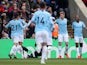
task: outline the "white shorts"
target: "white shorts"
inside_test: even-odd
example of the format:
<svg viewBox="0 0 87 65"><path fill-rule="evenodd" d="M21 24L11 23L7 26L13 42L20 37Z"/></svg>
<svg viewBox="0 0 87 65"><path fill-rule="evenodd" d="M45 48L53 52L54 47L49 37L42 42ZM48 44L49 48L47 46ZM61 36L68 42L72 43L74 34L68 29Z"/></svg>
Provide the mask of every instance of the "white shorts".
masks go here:
<svg viewBox="0 0 87 65"><path fill-rule="evenodd" d="M66 42L69 42L69 38L68 34L59 34L58 37L58 41L60 42L64 42L62 41Z"/></svg>
<svg viewBox="0 0 87 65"><path fill-rule="evenodd" d="M52 45L52 37L51 39L49 36L47 45Z"/></svg>
<svg viewBox="0 0 87 65"><path fill-rule="evenodd" d="M19 36L13 36L11 37L14 43L19 43Z"/></svg>
<svg viewBox="0 0 87 65"><path fill-rule="evenodd" d="M24 38L24 35L19 35L19 42L23 42Z"/></svg>
<svg viewBox="0 0 87 65"><path fill-rule="evenodd" d="M77 36L75 37L74 38L75 42L78 43L83 43L83 37L79 37Z"/></svg>
<svg viewBox="0 0 87 65"><path fill-rule="evenodd" d="M48 41L48 32L46 31L38 31L38 33L37 31L35 35L36 43L37 44L39 44L44 42L45 43L49 42Z"/></svg>

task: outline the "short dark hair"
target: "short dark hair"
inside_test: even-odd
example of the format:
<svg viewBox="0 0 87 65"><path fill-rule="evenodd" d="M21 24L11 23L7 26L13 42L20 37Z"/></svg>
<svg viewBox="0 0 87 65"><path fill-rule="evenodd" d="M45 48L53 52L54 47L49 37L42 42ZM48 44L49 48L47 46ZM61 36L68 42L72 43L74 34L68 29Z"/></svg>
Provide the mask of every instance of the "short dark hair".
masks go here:
<svg viewBox="0 0 87 65"><path fill-rule="evenodd" d="M45 2L41 2L40 4L40 8L45 8L46 7L46 3Z"/></svg>
<svg viewBox="0 0 87 65"><path fill-rule="evenodd" d="M17 12L13 14L13 18L17 18L19 15L19 13Z"/></svg>
<svg viewBox="0 0 87 65"><path fill-rule="evenodd" d="M64 14L65 16L65 12L63 11L61 11L60 14Z"/></svg>

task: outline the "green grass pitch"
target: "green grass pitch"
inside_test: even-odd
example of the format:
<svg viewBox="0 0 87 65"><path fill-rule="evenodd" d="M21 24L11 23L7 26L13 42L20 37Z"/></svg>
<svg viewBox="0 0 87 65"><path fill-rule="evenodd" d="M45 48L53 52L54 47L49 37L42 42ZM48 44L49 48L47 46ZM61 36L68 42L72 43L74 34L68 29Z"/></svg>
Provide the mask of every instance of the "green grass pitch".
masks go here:
<svg viewBox="0 0 87 65"><path fill-rule="evenodd" d="M49 59L47 60L45 65L87 65L87 59ZM12 60L8 59L0 59L0 65L43 65L41 64L40 63L40 59L10 59Z"/></svg>

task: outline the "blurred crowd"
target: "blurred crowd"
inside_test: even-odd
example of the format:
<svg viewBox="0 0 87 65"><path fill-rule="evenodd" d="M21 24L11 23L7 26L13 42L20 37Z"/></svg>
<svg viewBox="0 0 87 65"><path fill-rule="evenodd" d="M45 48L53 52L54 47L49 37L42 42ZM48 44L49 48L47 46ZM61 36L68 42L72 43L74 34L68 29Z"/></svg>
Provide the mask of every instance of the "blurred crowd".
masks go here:
<svg viewBox="0 0 87 65"><path fill-rule="evenodd" d="M11 33L9 28L8 31L3 31L3 23L8 23L11 19L12 21L13 15L15 12L21 12L22 16L20 17L25 20L26 23L31 19L35 11L39 10L39 5L41 1L45 1L47 6L47 8L46 8L48 12L50 12L54 18L55 19L59 17L59 12L61 11L65 11L66 15L66 17L69 21L70 19L70 13L68 5L68 0L0 0L0 38L10 38L10 35ZM24 31L25 35L24 33L25 37L26 38L34 38L34 27L30 27L30 26L25 30Z"/></svg>

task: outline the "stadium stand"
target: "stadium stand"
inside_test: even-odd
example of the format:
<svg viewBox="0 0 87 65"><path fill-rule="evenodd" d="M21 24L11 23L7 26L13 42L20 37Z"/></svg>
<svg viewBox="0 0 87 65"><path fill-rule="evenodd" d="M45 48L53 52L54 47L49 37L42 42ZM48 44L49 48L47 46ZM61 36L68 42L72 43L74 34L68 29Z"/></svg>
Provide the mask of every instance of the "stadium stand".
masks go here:
<svg viewBox="0 0 87 65"><path fill-rule="evenodd" d="M82 0L69 0L70 15L71 21L74 21L75 19L75 15L79 15L81 20L85 22L84 23L86 24L87 27L87 21L86 23L87 19L87 8L84 4ZM83 31L83 36L86 37L87 37L87 33L84 29Z"/></svg>
<svg viewBox="0 0 87 65"><path fill-rule="evenodd" d="M39 9L39 5L41 1L45 1L47 5L47 6L52 8L52 16L54 16L55 18L60 15L58 13L63 10L64 10L66 14L66 19L67 17L70 22L70 17L69 6L68 8L69 5L68 0L48 0L50 1L46 0L1 0L3 1L0 0L0 4L1 2L0 7L0 20L1 24L0 22L1 29L0 32L1 34L3 30L3 26L2 26L4 21L4 23L6 23L10 20L11 20L13 16L13 12L14 13L19 11L22 12L22 18L26 20L27 23L29 19L30 20L34 12ZM33 36L34 34L34 29L33 29L29 27L28 27L27 31L25 33L25 38L28 37L29 38ZM4 33L8 34L9 37L10 35L10 30L8 31L4 31ZM33 30L30 30L31 29ZM30 31L32 32L29 32ZM32 35L29 35L30 34Z"/></svg>

